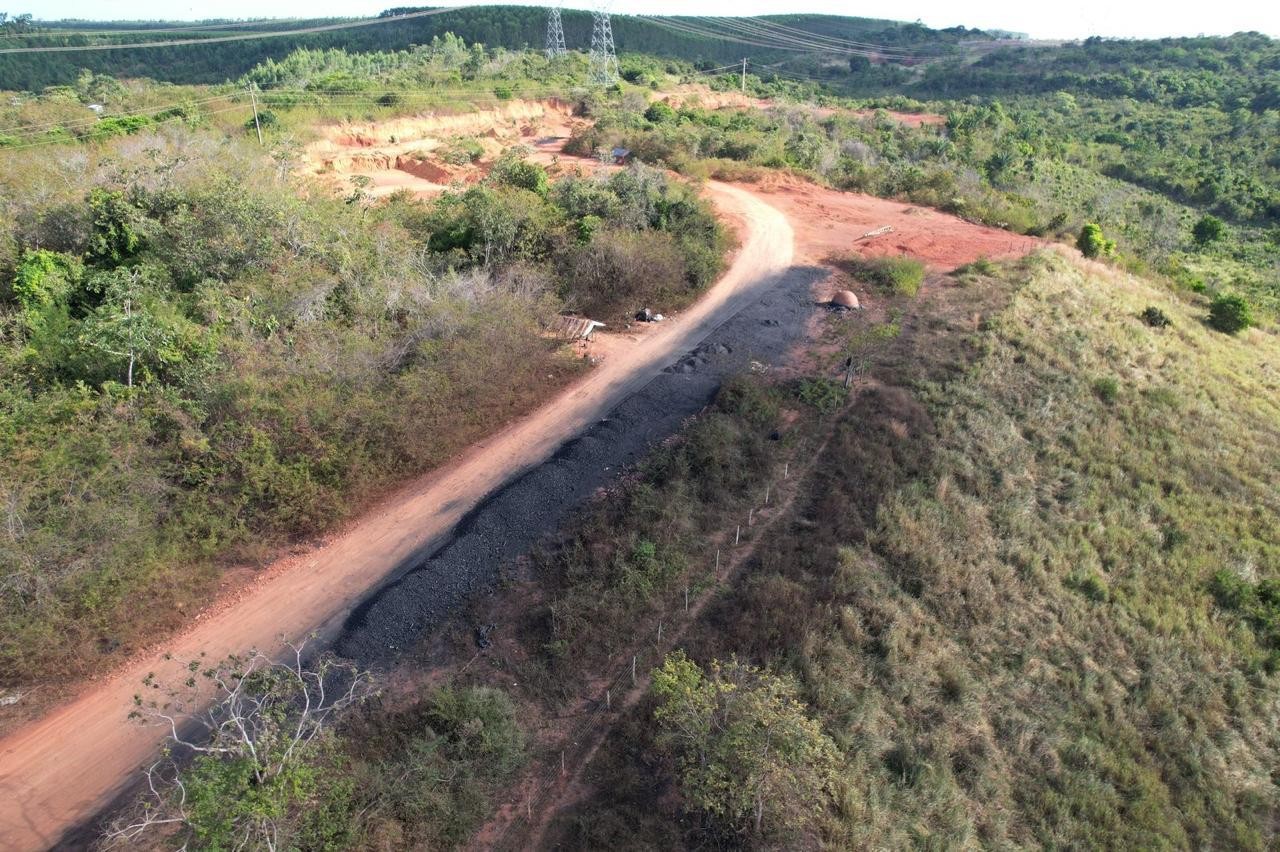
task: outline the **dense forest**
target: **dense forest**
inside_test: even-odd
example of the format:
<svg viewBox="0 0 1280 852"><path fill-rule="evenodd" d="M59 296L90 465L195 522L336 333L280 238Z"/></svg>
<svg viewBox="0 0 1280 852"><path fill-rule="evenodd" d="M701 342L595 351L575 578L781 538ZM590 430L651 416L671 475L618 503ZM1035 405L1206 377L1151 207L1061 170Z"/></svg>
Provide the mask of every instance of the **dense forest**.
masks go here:
<svg viewBox="0 0 1280 852"><path fill-rule="evenodd" d="M177 83L218 83L235 79L266 58L281 58L297 48L339 48L355 53L406 49L450 32L468 42L517 50L544 47L546 8L525 6L482 6L352 29L264 39L128 50L30 54L0 54L0 89L32 90L73 81L81 69L118 77L147 77ZM746 53L756 62L777 62L795 54L793 48L761 46L739 33L706 27L702 19L664 18L662 22L639 16L614 15L611 22L617 50L685 59L711 67L737 61ZM225 30L215 21L200 22L194 32L172 32L166 23L138 24L71 21L28 23L0 31L0 49L184 39L212 39L254 32L268 32L341 23L340 19L321 19L300 24L227 22ZM962 28L941 31L885 20L797 14L767 19L832 38L947 53L965 39L988 38L986 33ZM566 8L562 17L568 49L585 51L591 43L592 14ZM421 10L417 8L395 8L382 13L386 19Z"/></svg>

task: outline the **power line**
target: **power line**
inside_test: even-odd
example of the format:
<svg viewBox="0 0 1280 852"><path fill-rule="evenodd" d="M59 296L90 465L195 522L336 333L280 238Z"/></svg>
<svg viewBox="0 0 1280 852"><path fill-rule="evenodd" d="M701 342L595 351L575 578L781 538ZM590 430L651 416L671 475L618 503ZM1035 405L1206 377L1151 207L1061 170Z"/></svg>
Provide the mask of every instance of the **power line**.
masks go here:
<svg viewBox="0 0 1280 852"><path fill-rule="evenodd" d="M213 37L209 38L73 46L69 45L8 48L0 48L0 54L16 54L115 50L213 44L302 35L371 26L448 13L472 7L466 6L451 6L406 13L399 15L359 20L287 30Z"/></svg>
<svg viewBox="0 0 1280 852"><path fill-rule="evenodd" d="M0 39L27 38L58 38L115 35L144 35L156 33L176 33L239 28L257 26L281 25L316 19L282 18L264 18L239 21L229 21L213 24L202 24L179 27L122 27L114 29L86 30L75 30L67 28L53 27L18 33L9 33L0 35Z"/></svg>
<svg viewBox="0 0 1280 852"><path fill-rule="evenodd" d="M774 32L779 35L827 45L840 50L872 51L884 55L903 54L915 59L921 51L908 48L865 42L861 42L830 36L780 24L763 18L740 19L763 32Z"/></svg>

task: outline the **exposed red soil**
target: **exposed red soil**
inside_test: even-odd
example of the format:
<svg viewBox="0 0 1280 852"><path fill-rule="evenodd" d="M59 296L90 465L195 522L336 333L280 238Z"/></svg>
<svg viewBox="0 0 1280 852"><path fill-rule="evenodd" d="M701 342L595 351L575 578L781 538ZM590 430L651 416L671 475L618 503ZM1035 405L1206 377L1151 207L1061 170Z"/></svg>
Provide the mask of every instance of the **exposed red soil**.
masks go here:
<svg viewBox="0 0 1280 852"><path fill-rule="evenodd" d="M983 257L994 259L1024 254L1042 245L1036 239L968 221L932 209L866 195L825 188L797 178L777 176L752 185L752 189L787 216L796 232L798 257L821 265L833 258L856 254L866 257L902 255L920 258L935 271L947 272ZM889 226L893 231L861 240L861 235Z"/></svg>

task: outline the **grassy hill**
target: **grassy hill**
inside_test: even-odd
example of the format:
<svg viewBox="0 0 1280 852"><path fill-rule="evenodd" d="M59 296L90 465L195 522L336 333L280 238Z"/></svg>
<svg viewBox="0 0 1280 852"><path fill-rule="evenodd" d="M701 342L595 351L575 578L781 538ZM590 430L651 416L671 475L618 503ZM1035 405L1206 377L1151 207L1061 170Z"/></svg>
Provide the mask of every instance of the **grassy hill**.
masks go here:
<svg viewBox="0 0 1280 852"><path fill-rule="evenodd" d="M726 749L738 711L659 694L632 714L584 777L596 780L595 795L558 820L555 836L574 849L629 841L641 845L702 847L729 842L767 848L792 840L804 846L981 846L1267 848L1275 840L1277 738L1275 684L1280 638L1276 628L1280 458L1280 346L1272 333L1231 338L1205 327L1202 308L1140 278L1049 254L1012 266L965 272L904 308L900 338L877 355L871 381L827 428L834 432L787 518L768 531L746 571L681 646L707 678L689 694L707 696L706 683L733 683L744 696L775 681L795 690L796 712L818 726L811 748L761 759L748 736ZM804 784L773 786L763 821L731 809L690 757L692 747L746 788L773 776L821 780L815 802L801 798ZM609 560L583 558L614 541L645 537L680 565L682 544L635 514L573 542L562 557L569 579ZM674 714L720 721L693 738L663 722ZM1149 305L1164 310L1172 325L1154 329L1139 317ZM568 593L554 607L558 623L574 621Z"/></svg>

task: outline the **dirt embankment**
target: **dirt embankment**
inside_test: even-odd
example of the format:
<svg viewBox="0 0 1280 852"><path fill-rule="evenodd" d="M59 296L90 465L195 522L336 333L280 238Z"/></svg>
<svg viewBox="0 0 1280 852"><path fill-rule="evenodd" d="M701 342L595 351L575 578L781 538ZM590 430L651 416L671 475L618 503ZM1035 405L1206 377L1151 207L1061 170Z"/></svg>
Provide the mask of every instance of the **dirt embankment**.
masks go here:
<svg viewBox="0 0 1280 852"><path fill-rule="evenodd" d="M302 172L337 192L349 191L351 177L367 178L366 192L377 198L402 190L428 195L437 194L458 183L475 183L487 173L487 163L511 146L527 146L545 159L557 155L572 132L589 121L574 115L570 103L557 99L511 101L491 109L459 114L429 113L374 122L344 122L321 127L320 138L304 149ZM824 117L847 111L830 108L788 105L735 92L714 92L704 86L688 85L653 96L677 108L693 104L708 109L754 109L793 108ZM885 111L892 119L909 126L940 125L947 119L940 115ZM480 154L472 161L465 161L450 150L461 140ZM863 119L875 115L875 111L861 110L850 113Z"/></svg>
<svg viewBox="0 0 1280 852"><path fill-rule="evenodd" d="M349 189L349 178L363 175L371 180L370 193L378 197L403 188L421 192L439 192L455 181L471 182L483 176L484 170L466 162L453 162L445 154L460 138L481 150L481 159L491 159L508 147L519 145L534 146L547 138L567 138L583 120L573 117L571 105L562 100L548 99L535 101L514 100L492 109L456 114L428 113L376 122L345 122L321 127L320 138L303 149L302 172L339 191Z"/></svg>

